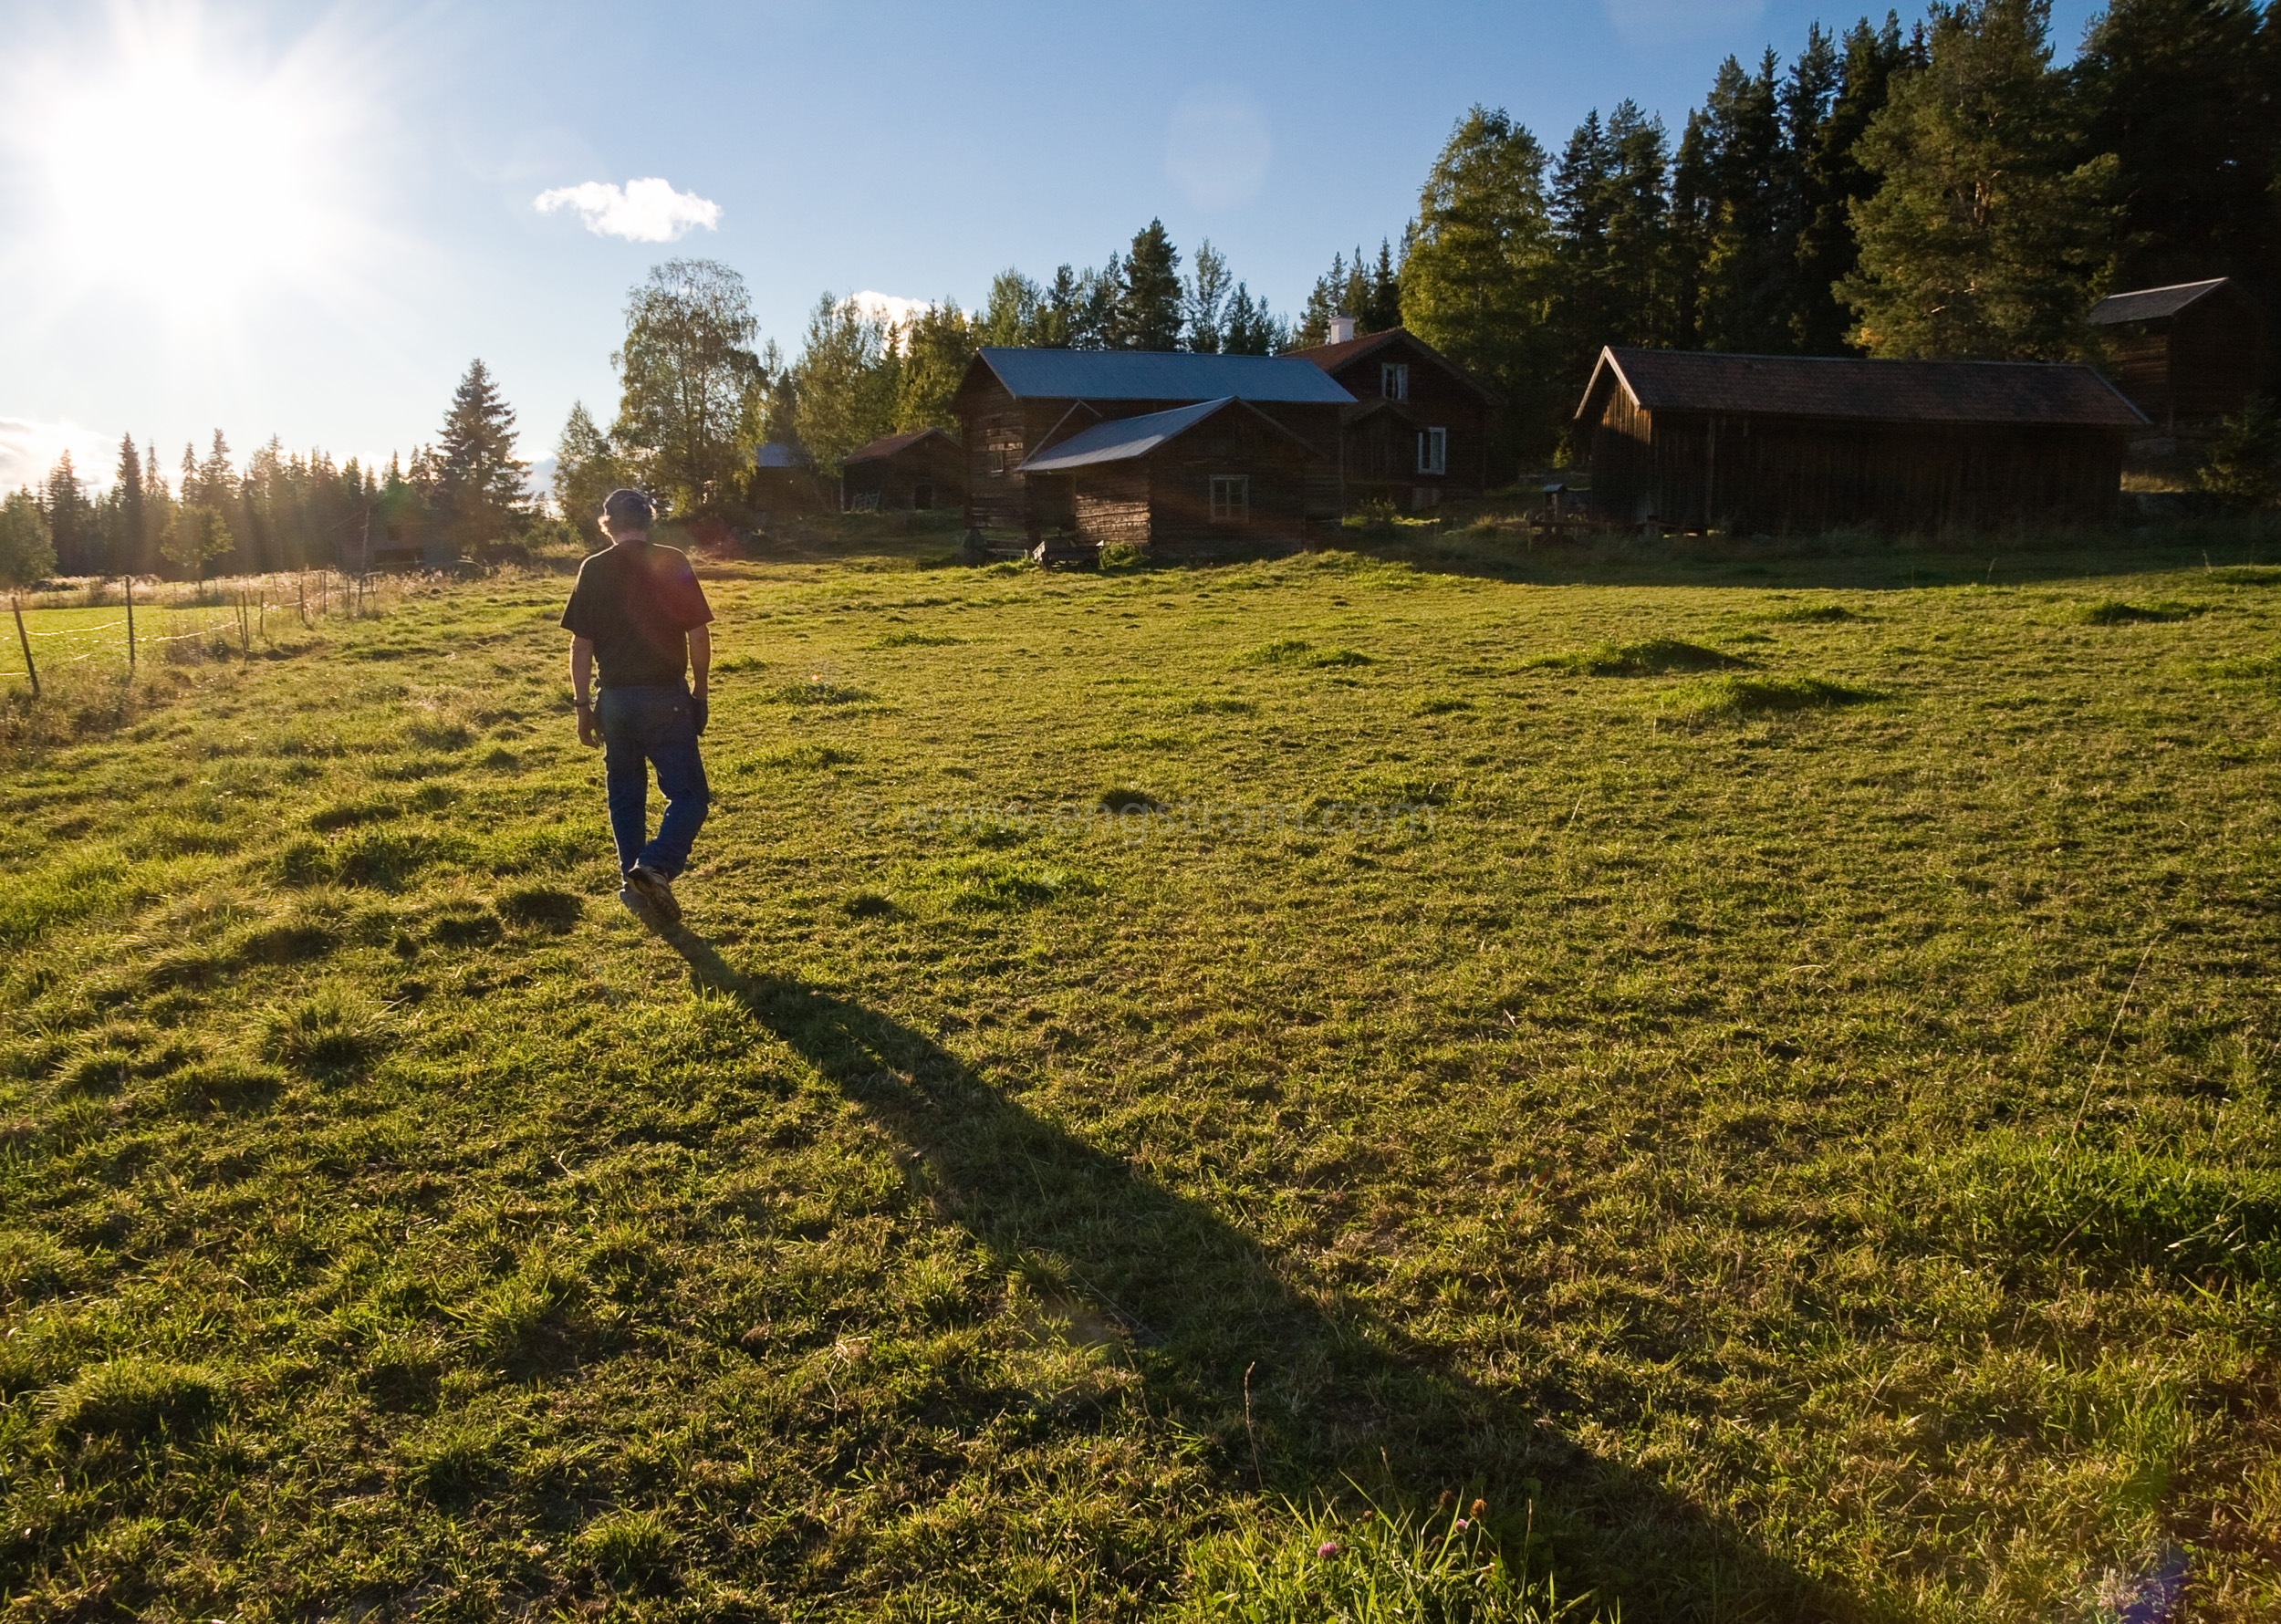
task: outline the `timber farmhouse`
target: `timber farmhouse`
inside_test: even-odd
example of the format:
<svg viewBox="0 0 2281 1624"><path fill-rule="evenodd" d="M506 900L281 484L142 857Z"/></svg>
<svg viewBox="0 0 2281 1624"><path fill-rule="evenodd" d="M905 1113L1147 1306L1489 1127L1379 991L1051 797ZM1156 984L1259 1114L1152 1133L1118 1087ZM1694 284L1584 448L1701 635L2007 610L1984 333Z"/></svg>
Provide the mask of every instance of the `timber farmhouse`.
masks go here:
<svg viewBox="0 0 2281 1624"><path fill-rule="evenodd" d="M1673 530L1776 533L1850 525L1933 533L2004 526L2105 522L2116 514L2125 442L2146 430L2146 417L2093 370L2081 365L1773 357L1611 348L1604 349L1574 419L1577 436L1589 446L1593 508L1607 519Z"/></svg>
<svg viewBox="0 0 2281 1624"><path fill-rule="evenodd" d="M1330 319L1330 342L1293 353L1318 365L1353 397L1356 404L1341 410L1341 458L1346 505L1349 511L1365 502L1381 502L1408 511L1430 510L1447 497L1481 496L1489 484L1488 420L1501 400L1437 350L1401 327L1356 338L1353 318L1338 315Z"/></svg>
<svg viewBox="0 0 2281 1624"><path fill-rule="evenodd" d="M843 510L922 510L956 505L963 498L964 484L963 456L959 442L938 428L927 428L881 437L842 458L841 505Z"/></svg>
<svg viewBox="0 0 2281 1624"><path fill-rule="evenodd" d="M1336 525L1343 511L1339 465L1342 411L1356 404L1353 396L1311 361L1290 357L984 347L970 364L953 402L963 431L968 526L1073 533L1079 542L1127 541L1169 552L1211 553L1300 542L1307 527ZM1120 431L1110 425L1152 419Z"/></svg>

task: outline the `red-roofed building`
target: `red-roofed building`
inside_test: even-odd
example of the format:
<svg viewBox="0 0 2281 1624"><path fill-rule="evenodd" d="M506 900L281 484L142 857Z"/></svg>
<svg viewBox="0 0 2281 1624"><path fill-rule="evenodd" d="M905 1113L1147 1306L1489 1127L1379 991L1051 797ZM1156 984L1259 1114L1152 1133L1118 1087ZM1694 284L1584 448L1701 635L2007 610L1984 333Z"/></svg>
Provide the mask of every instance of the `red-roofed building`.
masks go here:
<svg viewBox="0 0 2281 1624"><path fill-rule="evenodd" d="M1603 350L1574 421L1578 441L1589 446L1593 510L1620 524L1653 523L1674 529L1776 534L1853 524L1921 532L2105 522L2116 515L2125 442L2146 430L2146 418L2097 372L2081 365L1747 356L1611 347Z"/></svg>
<svg viewBox="0 0 2281 1624"><path fill-rule="evenodd" d="M1360 502L1382 499L1407 512L1433 507L1447 496L1478 496L1487 485L1489 418L1500 399L1433 348L1400 327L1359 337L1352 336L1352 319L1339 316L1332 319L1333 342L1292 353L1318 366L1356 399L1341 414L1341 445L1346 504L1350 512Z"/></svg>

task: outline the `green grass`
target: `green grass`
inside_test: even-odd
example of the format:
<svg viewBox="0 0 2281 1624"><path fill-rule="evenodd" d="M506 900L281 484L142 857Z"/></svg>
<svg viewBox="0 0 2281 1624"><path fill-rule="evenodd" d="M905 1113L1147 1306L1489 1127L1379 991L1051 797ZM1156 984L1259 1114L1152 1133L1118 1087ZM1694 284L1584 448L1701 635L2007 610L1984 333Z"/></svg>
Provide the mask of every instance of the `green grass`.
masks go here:
<svg viewBox="0 0 2281 1624"><path fill-rule="evenodd" d="M89 675L7 701L0 889L0 1591L12 1618L309 1618L2090 1619L2182 1547L2196 1619L2254 1620L2281 1610L2281 755L2271 707L2281 572L2233 554L1984 555L1534 549L1457 534L1432 551L1087 574L913 567L922 546L885 535L863 553L710 571L722 663L706 752L715 798L677 932L651 934L617 903L595 755L578 747L563 686L559 578L517 575L423 593L115 693Z"/></svg>

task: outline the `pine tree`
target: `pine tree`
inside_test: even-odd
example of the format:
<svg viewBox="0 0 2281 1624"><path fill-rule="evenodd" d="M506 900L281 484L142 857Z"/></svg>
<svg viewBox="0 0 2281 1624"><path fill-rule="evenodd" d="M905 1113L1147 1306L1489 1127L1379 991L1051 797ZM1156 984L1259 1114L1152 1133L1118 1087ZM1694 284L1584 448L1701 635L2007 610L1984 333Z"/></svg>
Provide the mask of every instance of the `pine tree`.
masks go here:
<svg viewBox="0 0 2281 1624"><path fill-rule="evenodd" d="M455 390L439 437L434 499L442 535L457 547L467 548L497 539L526 522L528 464L515 457L516 417L480 359L473 361Z"/></svg>
<svg viewBox="0 0 2281 1624"><path fill-rule="evenodd" d="M1179 345L1182 325L1183 291L1179 272L1180 257L1160 220L1154 219L1133 237L1116 297L1114 339L1117 348L1143 350L1174 350Z"/></svg>
<svg viewBox="0 0 2281 1624"><path fill-rule="evenodd" d="M1555 275L1551 224L1544 191L1545 153L1532 134L1504 112L1475 106L1461 120L1429 172L1401 280L1403 326L1503 392L1513 409L1504 454L1548 445L1569 403L1550 365L1555 338L1547 328L1548 289Z"/></svg>
<svg viewBox="0 0 2281 1624"><path fill-rule="evenodd" d="M1887 107L1872 120L1861 143L1862 162L1880 179L1878 191L1851 210L1859 252L1859 268L1840 286L1859 318L1852 340L1878 356L2036 359L2078 355L2086 344L2085 316L2104 277L2117 212L2105 201L2119 168L2112 153L2079 163L2062 77L2049 71L2048 0L1963 0L1934 16L1927 66L1895 78Z"/></svg>

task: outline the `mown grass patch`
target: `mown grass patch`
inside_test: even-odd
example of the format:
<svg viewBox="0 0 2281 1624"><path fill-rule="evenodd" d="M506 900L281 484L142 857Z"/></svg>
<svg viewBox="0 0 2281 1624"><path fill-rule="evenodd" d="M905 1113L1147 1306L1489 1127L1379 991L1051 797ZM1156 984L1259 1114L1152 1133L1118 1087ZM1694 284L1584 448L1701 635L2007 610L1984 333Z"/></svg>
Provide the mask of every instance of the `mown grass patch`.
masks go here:
<svg viewBox="0 0 2281 1624"><path fill-rule="evenodd" d="M2281 630L2268 587L2189 557L2037 555L2032 588L1979 559L1859 555L1751 557L1751 586L1637 549L1501 560L1492 538L1456 566L1343 554L1105 577L1013 567L912 574L908 552L726 566L707 583L724 638L777 675L718 690L705 747L716 796L667 932L622 909L599 773L561 703L560 582L502 576L338 628L338 650L202 669L196 702L7 759L0 788L18 824L0 872L0 1548L19 1614L918 1618L1469 1616L2014 1620L2118 1610L2174 1548L2203 1618L2242 1624L2281 1608L2281 1427L2276 1418L2281 763L2262 673ZM1547 650L1744 649L1753 661L1603 682L1528 666ZM2074 618L2102 600L2209 605L2150 644ZM895 630L965 639L957 679L876 651ZM1874 602L1874 614L1747 633L1772 608ZM861 682L859 703L776 703L773 681Z"/></svg>
<svg viewBox="0 0 2281 1624"><path fill-rule="evenodd" d="M2081 609L2079 618L2086 624L2103 626L2147 623L2166 623L2190 619L2205 612L2207 606L2173 600L2162 600L2140 604L2120 599L2109 599L2094 602Z"/></svg>
<svg viewBox="0 0 2281 1624"><path fill-rule="evenodd" d="M1635 677L1748 665L1749 661L1685 640L1662 637L1625 644L1605 643L1584 649L1541 656L1527 662L1531 667L1589 676Z"/></svg>

